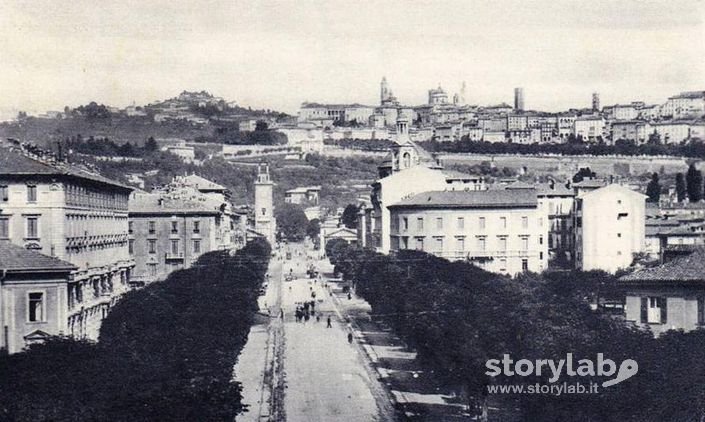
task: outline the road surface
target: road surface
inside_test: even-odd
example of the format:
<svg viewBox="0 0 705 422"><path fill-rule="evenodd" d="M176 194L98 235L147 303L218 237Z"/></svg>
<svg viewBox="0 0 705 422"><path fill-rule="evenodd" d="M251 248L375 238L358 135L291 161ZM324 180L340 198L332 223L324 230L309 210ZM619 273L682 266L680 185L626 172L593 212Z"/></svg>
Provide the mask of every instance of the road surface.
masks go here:
<svg viewBox="0 0 705 422"><path fill-rule="evenodd" d="M275 256L270 267L270 281L266 293L260 300L261 309L272 316L267 327L253 327L234 376L243 383L244 402L250 406L250 412L238 417L238 421L315 422L394 421L394 412L386 392L377 379L357 340L348 343L348 334L353 332L341 316L332 297L325 286L325 280L307 279L306 268L317 261L307 258L307 250L301 245L291 245L282 249L282 260ZM296 307L313 300L316 312L306 321L297 322L295 314ZM286 274L291 274L292 281L286 281ZM286 259L287 249L291 254L291 260ZM329 316L331 320L331 327L326 327ZM283 310L284 318L279 318Z"/></svg>

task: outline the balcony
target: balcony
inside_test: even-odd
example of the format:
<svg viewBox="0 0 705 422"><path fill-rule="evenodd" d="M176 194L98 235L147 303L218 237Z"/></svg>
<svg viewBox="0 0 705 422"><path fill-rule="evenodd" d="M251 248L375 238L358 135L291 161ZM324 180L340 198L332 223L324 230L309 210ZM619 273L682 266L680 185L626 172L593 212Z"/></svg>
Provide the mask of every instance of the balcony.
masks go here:
<svg viewBox="0 0 705 422"><path fill-rule="evenodd" d="M183 252L175 253L171 252L167 252L166 254L165 252L165 260L168 261L183 261L184 259L184 254Z"/></svg>

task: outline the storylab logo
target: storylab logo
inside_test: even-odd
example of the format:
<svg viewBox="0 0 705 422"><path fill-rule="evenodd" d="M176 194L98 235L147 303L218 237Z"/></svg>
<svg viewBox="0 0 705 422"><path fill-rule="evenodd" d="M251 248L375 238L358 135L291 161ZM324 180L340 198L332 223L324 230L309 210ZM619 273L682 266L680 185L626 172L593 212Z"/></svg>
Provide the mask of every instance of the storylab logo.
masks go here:
<svg viewBox="0 0 705 422"><path fill-rule="evenodd" d="M525 377L532 376L543 377L548 376L548 382L552 384L558 382L563 376L574 377L610 377L601 383L602 388L613 386L630 378L638 373L638 363L632 359L626 359L617 366L614 360L605 358L602 353L598 353L596 359L582 359L575 361L572 353L568 353L565 359L556 360L550 359L541 359L535 360L523 359L515 360L508 354L504 354L502 359L491 359L486 362L487 370L484 374L494 377L501 375L508 377L516 376ZM554 388L548 385L549 388L538 388L525 392L553 392ZM596 392L597 384L583 392ZM518 392L514 388L513 392Z"/></svg>

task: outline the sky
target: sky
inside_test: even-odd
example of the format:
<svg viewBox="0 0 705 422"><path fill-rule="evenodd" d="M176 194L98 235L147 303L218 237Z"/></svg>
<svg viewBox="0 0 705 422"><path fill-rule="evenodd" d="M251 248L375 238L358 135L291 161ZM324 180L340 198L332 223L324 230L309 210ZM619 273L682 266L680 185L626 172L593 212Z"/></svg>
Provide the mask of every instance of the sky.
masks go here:
<svg viewBox="0 0 705 422"><path fill-rule="evenodd" d="M144 104L176 96L183 90L205 90L241 105L295 113L302 101L378 104L380 79L385 75L395 95L406 105L426 103L428 90L441 85L451 95L458 91L462 81L466 81L466 101L471 104L512 103L514 87L524 87L525 108L553 111L590 105L592 91L600 93L603 105L639 100L658 103L683 90L705 90L705 0L636 1L506 0L422 1L410 0L324 1L170 1L0 0L0 115L26 111L60 110L93 101L123 107L132 103Z"/></svg>

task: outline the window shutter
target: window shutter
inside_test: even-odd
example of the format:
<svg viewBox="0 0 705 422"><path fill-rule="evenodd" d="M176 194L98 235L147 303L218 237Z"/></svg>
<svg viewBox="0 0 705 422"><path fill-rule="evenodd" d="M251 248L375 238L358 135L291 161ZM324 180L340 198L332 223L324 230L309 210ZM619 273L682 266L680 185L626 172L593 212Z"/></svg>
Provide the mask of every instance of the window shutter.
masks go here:
<svg viewBox="0 0 705 422"><path fill-rule="evenodd" d="M641 300L641 322L643 323L647 323L648 321L648 298L646 297L642 297Z"/></svg>
<svg viewBox="0 0 705 422"><path fill-rule="evenodd" d="M661 310L661 323L663 324L667 323L667 298L665 297L661 297L663 298L659 298L659 307Z"/></svg>

